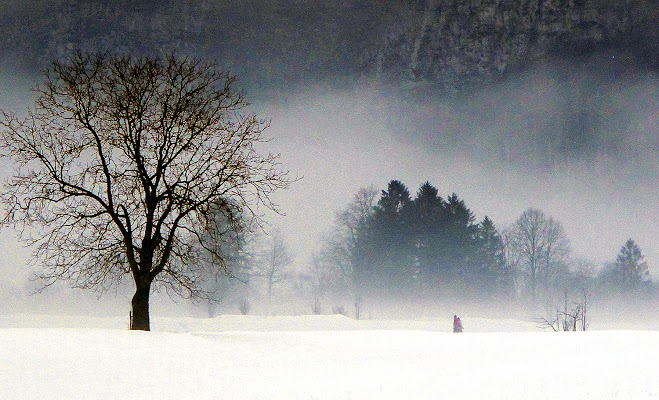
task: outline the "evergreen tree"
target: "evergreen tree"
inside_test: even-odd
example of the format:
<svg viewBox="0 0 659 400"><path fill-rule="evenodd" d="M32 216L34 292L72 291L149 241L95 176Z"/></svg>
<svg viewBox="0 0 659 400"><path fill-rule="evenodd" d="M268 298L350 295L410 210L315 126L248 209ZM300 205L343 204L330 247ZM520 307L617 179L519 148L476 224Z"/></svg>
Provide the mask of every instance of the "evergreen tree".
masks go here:
<svg viewBox="0 0 659 400"><path fill-rule="evenodd" d="M477 226L473 224L475 218L473 214L466 206L463 200L459 199L458 195L454 193L447 199L443 221L446 231L444 246L441 263L445 274L452 280L458 279L464 282L468 280L470 261L475 258L476 247L476 243L475 239L477 230Z"/></svg>
<svg viewBox="0 0 659 400"><path fill-rule="evenodd" d="M496 227L490 218L486 216L482 222L478 226L476 237L476 257L474 261L474 283L479 293L488 296L501 292L508 294L512 293L513 283L512 273L507 266L504 254L504 246L503 241Z"/></svg>
<svg viewBox="0 0 659 400"><path fill-rule="evenodd" d="M411 200L409 191L403 183L397 180L393 180L388 184L388 188L386 191L382 191L381 197L378 203L378 210L385 214L389 218L395 219L397 216L402 215L403 210L410 204Z"/></svg>
<svg viewBox="0 0 659 400"><path fill-rule="evenodd" d="M392 180L388 185L387 190L382 193L379 201L356 241L355 258L355 265L358 280L357 285L368 286L382 290L399 292L409 285L413 270L412 255L412 242L410 218L412 204L409 191L400 181Z"/></svg>
<svg viewBox="0 0 659 400"><path fill-rule="evenodd" d="M621 289L626 290L635 289L641 286L642 282L649 280L649 272L647 262L645 262L640 247L630 238L620 250L615 263L615 272L619 280Z"/></svg>
<svg viewBox="0 0 659 400"><path fill-rule="evenodd" d="M440 271L440 261L443 245L446 235L446 230L442 223L442 219L446 211L445 209L446 205L442 198L438 195L438 190L426 181L420 188L414 200L414 209L415 261L419 277L421 286L431 287L435 285L441 276Z"/></svg>

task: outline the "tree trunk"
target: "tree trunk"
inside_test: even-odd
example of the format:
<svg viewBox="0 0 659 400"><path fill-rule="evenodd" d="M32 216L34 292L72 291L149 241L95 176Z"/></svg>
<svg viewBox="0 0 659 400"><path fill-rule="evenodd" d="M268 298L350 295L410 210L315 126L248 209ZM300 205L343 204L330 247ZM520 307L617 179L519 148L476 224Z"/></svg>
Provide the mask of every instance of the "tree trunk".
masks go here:
<svg viewBox="0 0 659 400"><path fill-rule="evenodd" d="M142 285L138 284L134 295L131 302L132 314L131 312L130 330L139 330L150 331L149 304L150 284Z"/></svg>

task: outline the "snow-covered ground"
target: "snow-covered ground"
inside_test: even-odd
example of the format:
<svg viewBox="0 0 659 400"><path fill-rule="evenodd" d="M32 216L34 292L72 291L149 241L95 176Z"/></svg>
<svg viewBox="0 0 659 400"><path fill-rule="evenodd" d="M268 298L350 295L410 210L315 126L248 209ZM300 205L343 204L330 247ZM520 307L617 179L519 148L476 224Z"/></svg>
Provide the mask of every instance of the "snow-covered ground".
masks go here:
<svg viewBox="0 0 659 400"><path fill-rule="evenodd" d="M20 315L0 316L0 399L467 399L659 399L659 331L594 331L570 333L541 332L533 322L463 318L466 334L450 334L451 319L419 321L357 321L341 316L260 317L254 316L224 316L212 319L154 318L151 332L129 332L124 318L104 318Z"/></svg>

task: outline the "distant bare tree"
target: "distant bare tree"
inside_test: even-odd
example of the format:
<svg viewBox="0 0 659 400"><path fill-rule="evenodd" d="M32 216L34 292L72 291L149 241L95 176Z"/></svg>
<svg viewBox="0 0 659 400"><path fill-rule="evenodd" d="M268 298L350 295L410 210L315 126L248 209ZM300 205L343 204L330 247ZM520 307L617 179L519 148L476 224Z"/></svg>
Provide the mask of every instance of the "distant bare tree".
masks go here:
<svg viewBox="0 0 659 400"><path fill-rule="evenodd" d="M288 248L281 231L276 230L266 238L260 254L259 261L253 269L252 276L261 278L265 284L266 299L268 308L270 307L273 295L277 287L287 280L291 279L291 274L288 268L291 265L293 258Z"/></svg>
<svg viewBox="0 0 659 400"><path fill-rule="evenodd" d="M542 284L546 287L550 286L553 280L557 279L563 270L567 268L566 260L570 250L570 245L561 223L550 217L545 222L543 234L544 238L544 242L542 250L541 257L543 264L540 273Z"/></svg>
<svg viewBox="0 0 659 400"><path fill-rule="evenodd" d="M314 302L311 308L314 315L321 315L322 313L322 307L320 299L316 298L315 297Z"/></svg>
<svg viewBox="0 0 659 400"><path fill-rule="evenodd" d="M506 256L528 272L531 296L535 301L538 285L548 286L560 267L562 266L569 251L569 243L565 235L561 224L553 219L547 218L542 211L530 208L519 217L506 235Z"/></svg>
<svg viewBox="0 0 659 400"><path fill-rule="evenodd" d="M239 298L247 295L249 271L250 267L253 263L254 256L252 246L257 236L258 231L253 229L248 220L235 216L230 221L222 212L216 212L216 217L213 228L209 231L204 239L208 243L213 243L224 256L221 262L220 268L207 268L206 275L201 277L201 289L210 296L205 299L209 318L214 318L218 304L229 297ZM208 254L200 260L209 264L218 262L212 254Z"/></svg>
<svg viewBox="0 0 659 400"><path fill-rule="evenodd" d="M49 284L57 280L69 280L74 287L105 290L129 274L137 287L132 302L131 329L150 330L149 297L152 288L161 286L182 296L203 297L207 295L199 284L206 268L225 268L225 256L217 243L240 217L258 218L254 206L275 207L268 196L277 189L287 187L290 182L286 173L279 170L277 155L259 155L254 146L265 140L262 134L267 125L251 114L240 114L248 103L234 88L235 77L219 71L215 64L184 58L146 58L106 54L90 55L78 53L65 62L55 62L47 74L45 84L36 90L38 99L26 118L2 113L2 154L15 160L18 169L1 194L6 209L1 224L35 229L24 230L24 238L35 247L36 256L46 268L41 276ZM217 262L201 263L202 254L208 255ZM216 225L218 213L224 214L222 226ZM209 243L207 232L215 232Z"/></svg>
<svg viewBox="0 0 659 400"><path fill-rule="evenodd" d="M521 287L520 276L521 252L519 248L520 244L517 239L517 235L513 227L505 229L502 233L502 239L504 246L504 257L507 269L511 272L513 283L514 291L516 295L519 293Z"/></svg>
<svg viewBox="0 0 659 400"><path fill-rule="evenodd" d="M349 244L353 244L356 239L358 229L365 224L368 219L372 214L376 205L379 192L374 186L360 188L354 196L351 202L346 208L337 214L336 219L338 229L343 230L346 240Z"/></svg>
<svg viewBox="0 0 659 400"><path fill-rule="evenodd" d="M336 213L331 231L324 237L319 251L314 254L310 267L310 272L314 295L321 298L329 295L340 298L349 297L354 297L356 311L359 315L359 306L361 302L360 289L355 279L353 266L355 246L360 230L364 228L368 219L373 213L379 191L371 186L359 189L353 196L351 201L347 206Z"/></svg>
<svg viewBox="0 0 659 400"><path fill-rule="evenodd" d="M247 298L244 298L240 301L239 306L239 310L242 315L247 315L249 312L251 308L251 306L248 299Z"/></svg>

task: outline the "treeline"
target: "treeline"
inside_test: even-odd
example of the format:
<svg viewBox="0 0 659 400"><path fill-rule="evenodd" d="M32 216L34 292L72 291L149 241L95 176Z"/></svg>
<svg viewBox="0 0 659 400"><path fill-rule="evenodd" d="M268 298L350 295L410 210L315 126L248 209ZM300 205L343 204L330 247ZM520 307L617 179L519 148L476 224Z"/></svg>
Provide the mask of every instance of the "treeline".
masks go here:
<svg viewBox="0 0 659 400"><path fill-rule="evenodd" d="M564 291L579 292L584 290L601 295L645 296L657 291L650 279L647 264L637 244L631 239L623 245L616 260L603 268L590 261L571 259L570 244L560 222L533 208L524 211L512 225L501 229L487 216L480 222L456 193L443 198L429 182L424 183L413 196L402 182L393 180L379 193L373 188L361 189L346 208L338 214L334 228L313 260L315 290L319 297L350 294L359 302L365 298L448 298L494 300L541 301L562 298Z"/></svg>
<svg viewBox="0 0 659 400"><path fill-rule="evenodd" d="M616 259L604 265L572 257L569 241L560 222L537 209L526 209L510 226L500 227L487 216L478 222L467 204L455 193L443 198L432 184L425 182L414 194L400 181L392 180L382 192L372 187L360 189L344 209L336 214L335 224L325 237L308 264L296 263L281 231L260 235L248 229L239 231L232 241L223 240L229 277L221 274L206 278L209 291L217 293L221 304L209 302L209 316L223 308L229 312L278 314L290 312L339 313L364 318L375 308L386 310L393 302L403 307L400 311L409 312L409 306L417 307L429 304L472 302L497 307L523 304L554 307L570 299L586 297L599 302L607 299L656 300L657 284L651 281L648 265L639 246L630 238L622 245Z"/></svg>

